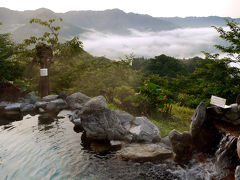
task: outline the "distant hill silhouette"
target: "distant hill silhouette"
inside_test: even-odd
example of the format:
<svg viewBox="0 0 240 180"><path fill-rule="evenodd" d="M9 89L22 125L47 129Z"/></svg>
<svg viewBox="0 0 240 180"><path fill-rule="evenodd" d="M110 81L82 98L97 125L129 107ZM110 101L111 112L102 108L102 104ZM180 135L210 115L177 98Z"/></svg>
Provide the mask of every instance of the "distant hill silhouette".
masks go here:
<svg viewBox="0 0 240 180"><path fill-rule="evenodd" d="M198 27L209 27L213 25L220 26L224 26L225 22L223 18L215 16L205 17L190 17L184 18L176 17L170 18L154 17L147 15L138 14L132 13L126 13L122 10L116 9L101 11L71 11L64 13L56 13L50 10L45 8L41 8L36 10L18 11L11 10L6 8L0 8L0 20L3 24L0 28L0 32L8 32L13 34L13 38L17 41L20 41L32 35L38 36L47 30L35 24L29 24L29 20L32 18L40 18L42 19L57 18L61 17L63 20L60 37L63 40L69 39L76 35L91 31L97 31L109 33L116 34L126 35L131 33L130 29L134 29L138 31L157 31L172 30L177 28ZM236 19L236 21L240 22L240 19Z"/></svg>

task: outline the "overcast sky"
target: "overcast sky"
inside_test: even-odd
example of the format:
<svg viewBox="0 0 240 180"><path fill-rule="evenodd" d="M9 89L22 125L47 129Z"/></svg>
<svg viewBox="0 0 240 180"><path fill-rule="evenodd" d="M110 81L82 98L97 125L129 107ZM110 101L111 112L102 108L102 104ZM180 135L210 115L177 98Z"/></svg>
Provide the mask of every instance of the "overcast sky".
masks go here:
<svg viewBox="0 0 240 180"><path fill-rule="evenodd" d="M50 9L56 12L64 12L72 10L101 10L117 8L124 10L126 12L132 12L142 14L148 14L157 17L169 17L178 16L182 17L191 16L211 16L211 15L236 17L240 18L240 0L63 0L0 0L0 7L4 7L15 10L32 10L43 7Z"/></svg>

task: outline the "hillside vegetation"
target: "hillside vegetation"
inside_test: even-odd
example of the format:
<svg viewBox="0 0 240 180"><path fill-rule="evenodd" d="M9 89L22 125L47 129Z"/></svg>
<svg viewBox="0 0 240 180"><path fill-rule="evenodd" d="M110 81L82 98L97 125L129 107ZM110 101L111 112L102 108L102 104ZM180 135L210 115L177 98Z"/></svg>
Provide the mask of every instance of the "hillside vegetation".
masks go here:
<svg viewBox="0 0 240 180"><path fill-rule="evenodd" d="M76 36L71 40L63 42L58 42L58 32L60 29L55 20L43 21L36 19L31 21L36 25L41 25L52 29L52 33L45 33L40 37L31 37L19 44L12 42L10 34L0 34L0 81L12 81L16 85L21 86L23 90L38 92L39 72L39 66L38 61L33 61L36 56L36 47L45 44L51 47L53 51L53 63L50 70L50 85L51 93L59 93L64 90L70 93L79 91L89 96L103 95L107 100L111 107L121 109L129 112L135 115L144 115L148 117L157 124L164 134L174 128L184 131L189 125L193 110L189 108L194 108L202 101L208 104L211 95L219 96L227 99L227 104L234 103L236 98L239 93L240 83L239 69L228 65L231 63L239 61L240 48L239 47L239 40L240 29L238 24L233 21L227 21L230 31L226 32L221 28L214 27L220 33L220 37L229 42L230 46L225 47L219 46L215 47L232 56L224 58L219 58L218 55L211 55L207 53L205 58L196 57L188 59L179 59L167 56L163 54L149 59L128 56L120 61L112 61L104 57L94 57L85 51L81 42Z"/></svg>

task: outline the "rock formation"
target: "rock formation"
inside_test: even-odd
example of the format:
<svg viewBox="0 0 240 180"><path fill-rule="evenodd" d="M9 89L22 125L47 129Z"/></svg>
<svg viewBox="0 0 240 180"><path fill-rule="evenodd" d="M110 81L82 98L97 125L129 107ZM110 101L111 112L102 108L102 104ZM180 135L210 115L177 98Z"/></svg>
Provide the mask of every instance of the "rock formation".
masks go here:
<svg viewBox="0 0 240 180"><path fill-rule="evenodd" d="M236 179L239 179L240 170L240 111L239 104L234 104L226 109L215 106L207 107L204 103L200 103L193 114L189 132L185 132L181 133L175 130L171 131L169 135L161 139L161 135L159 129L146 117L135 117L126 112L118 110L112 110L107 107L106 100L103 96L99 96L91 98L79 92L68 96L64 91L60 96L56 95L49 95L41 99L32 92L25 96L25 98L14 102L4 101L0 102L0 115L11 121L20 120L25 113L39 113L39 123L51 123L57 118L68 117L74 124L74 130L77 132L83 132L82 137L83 141L89 148L94 149L100 152L110 149L121 149L116 152L116 156L129 160L141 162L148 161L158 161L171 158L176 162L180 164L186 164L191 160L193 155L199 153L205 153L216 158L216 165L220 168L236 168L235 175ZM104 141L104 146L100 146Z"/></svg>

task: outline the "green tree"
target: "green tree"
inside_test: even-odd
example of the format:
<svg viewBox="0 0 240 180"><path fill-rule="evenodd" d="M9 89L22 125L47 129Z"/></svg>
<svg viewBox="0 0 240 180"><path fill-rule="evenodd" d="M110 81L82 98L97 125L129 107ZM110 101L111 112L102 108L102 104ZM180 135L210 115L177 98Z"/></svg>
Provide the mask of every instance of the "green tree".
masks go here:
<svg viewBox="0 0 240 180"><path fill-rule="evenodd" d="M38 24L42 26L47 28L47 30L42 36L38 37L32 36L29 38L24 40L24 45L26 46L35 45L35 46L32 50L34 57L32 61L29 69L32 70L33 65L37 63L38 64L39 64L41 68L47 68L48 70L48 76L40 77L39 90L40 97L41 96L45 96L49 94L50 92L50 77L49 79L50 73L50 67L53 62L54 58L54 54L57 54L59 51L56 49L60 46L58 35L59 35L58 31L60 30L60 26L57 26L55 22L57 21L54 19L50 19L46 21L37 18L33 19L32 19L28 22ZM61 22L62 20L61 18L57 19Z"/></svg>
<svg viewBox="0 0 240 180"><path fill-rule="evenodd" d="M231 57L233 61L238 62L240 61L240 25L236 22L233 20L231 20L225 19L227 23L227 27L230 29L225 31L223 27L219 27L213 26L218 32L220 35L219 37L224 40L227 41L228 45L226 46L219 45L215 45L215 47L224 53L226 53Z"/></svg>
<svg viewBox="0 0 240 180"><path fill-rule="evenodd" d="M52 49L55 49L59 43L59 34L60 26L56 25L55 26L56 20L54 19L50 19L46 21L42 20L38 18L34 18L29 21L29 23L34 24L32 23L38 24L47 28L47 32L43 32L45 33L40 37L31 36L30 38L24 40L24 43L28 46L32 44L38 45L45 44L51 46ZM62 22L62 18L59 18L58 21L61 22Z"/></svg>
<svg viewBox="0 0 240 180"><path fill-rule="evenodd" d="M12 81L18 78L22 75L22 68L20 65L19 61L13 58L14 53L15 49L16 48L14 43L10 38L10 34L6 34L6 33L4 34L0 34L0 81ZM1 21L0 23L1 25Z"/></svg>
<svg viewBox="0 0 240 180"><path fill-rule="evenodd" d="M144 66L143 70L147 75L154 74L158 74L161 76L176 77L180 75L186 75L186 69L184 66L183 62L175 58L161 54L163 55L157 56L154 58L152 58L145 62L142 62ZM135 62L134 64L136 64Z"/></svg>
<svg viewBox="0 0 240 180"><path fill-rule="evenodd" d="M228 30L224 30L224 27L219 27L213 26L218 32L220 34L219 37L227 42L226 46L219 45L215 45L215 47L224 53L227 53L228 57L224 58L219 58L219 54L212 55L208 53L204 52L208 63L198 69L197 68L192 77L199 76L198 81L194 82L203 81L198 83L198 87L202 86L201 93L203 97L210 97L211 93L217 95L227 98L228 103L233 103L239 92L240 85L239 84L240 77L239 72L239 68L233 67L230 62L240 62L240 26L236 22L232 20L230 21L226 19Z"/></svg>

